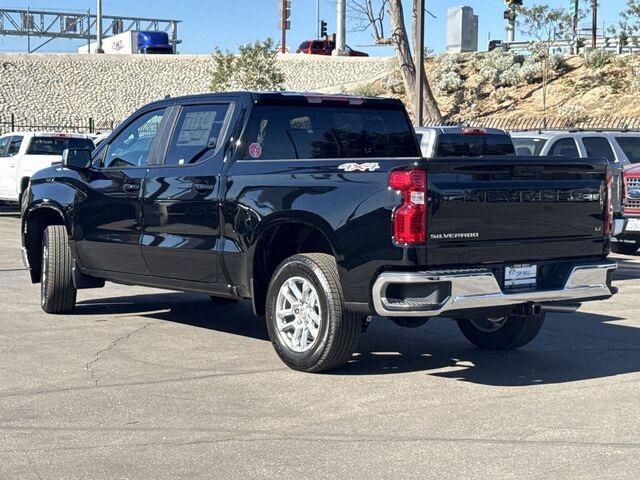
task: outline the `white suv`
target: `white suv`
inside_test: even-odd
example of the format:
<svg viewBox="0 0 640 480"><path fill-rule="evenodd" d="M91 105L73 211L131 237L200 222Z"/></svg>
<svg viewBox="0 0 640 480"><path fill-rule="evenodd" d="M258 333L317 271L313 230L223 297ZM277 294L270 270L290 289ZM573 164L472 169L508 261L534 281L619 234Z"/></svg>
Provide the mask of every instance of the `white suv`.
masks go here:
<svg viewBox="0 0 640 480"><path fill-rule="evenodd" d="M92 141L87 135L77 134L25 132L15 132L0 136L0 201L19 202L31 176L35 172L57 163L61 163L63 150L68 148L93 150L94 146Z"/></svg>

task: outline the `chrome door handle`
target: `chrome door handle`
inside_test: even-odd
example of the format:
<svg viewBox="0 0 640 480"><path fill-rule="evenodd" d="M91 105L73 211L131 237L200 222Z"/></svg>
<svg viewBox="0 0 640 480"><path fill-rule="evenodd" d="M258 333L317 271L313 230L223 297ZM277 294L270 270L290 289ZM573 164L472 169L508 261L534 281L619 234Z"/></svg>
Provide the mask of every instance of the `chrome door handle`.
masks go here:
<svg viewBox="0 0 640 480"><path fill-rule="evenodd" d="M135 192L140 190L140 184L130 183L128 183L123 185L123 190L126 192Z"/></svg>

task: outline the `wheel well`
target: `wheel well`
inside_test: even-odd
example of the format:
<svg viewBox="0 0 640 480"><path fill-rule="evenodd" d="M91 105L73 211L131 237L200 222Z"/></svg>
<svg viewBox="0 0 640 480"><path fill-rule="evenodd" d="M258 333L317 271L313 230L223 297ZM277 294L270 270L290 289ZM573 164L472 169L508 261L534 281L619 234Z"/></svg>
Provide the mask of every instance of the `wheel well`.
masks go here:
<svg viewBox="0 0 640 480"><path fill-rule="evenodd" d="M51 225L65 225L63 217L55 209L43 207L30 214L27 219L25 225L25 240L24 242L31 270L31 278L34 283L38 283L40 279L41 267L41 249L44 233L47 227Z"/></svg>
<svg viewBox="0 0 640 480"><path fill-rule="evenodd" d="M333 249L328 239L320 229L304 224L289 223L275 226L265 232L261 237L256 247L253 263L253 300L256 313L260 315L265 314L266 300L266 295L270 280L273 274L282 261L295 254L317 252L334 255Z"/></svg>

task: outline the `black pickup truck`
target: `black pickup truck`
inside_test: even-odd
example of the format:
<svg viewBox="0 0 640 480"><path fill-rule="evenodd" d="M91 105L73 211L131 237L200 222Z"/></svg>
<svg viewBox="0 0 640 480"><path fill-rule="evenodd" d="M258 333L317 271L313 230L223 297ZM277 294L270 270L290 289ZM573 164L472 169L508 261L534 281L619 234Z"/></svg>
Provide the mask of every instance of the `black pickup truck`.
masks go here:
<svg viewBox="0 0 640 480"><path fill-rule="evenodd" d="M616 264L608 259L612 226L611 183L606 161L559 158L495 157L423 159L406 111L399 101L356 97L244 92L167 99L147 105L121 124L95 151L66 150L62 165L38 172L32 178L22 204L23 255L34 283L41 283L41 305L47 313L69 313L75 306L77 289L99 287L108 281L209 294L215 303L250 298L257 315L265 315L270 338L281 359L293 369L315 372L334 368L350 360L360 334L374 315L389 317L402 326L415 327L436 316L456 319L465 337L481 348L500 350L515 348L530 342L541 329L546 311L573 312L581 302L608 298L616 292L610 281Z"/></svg>

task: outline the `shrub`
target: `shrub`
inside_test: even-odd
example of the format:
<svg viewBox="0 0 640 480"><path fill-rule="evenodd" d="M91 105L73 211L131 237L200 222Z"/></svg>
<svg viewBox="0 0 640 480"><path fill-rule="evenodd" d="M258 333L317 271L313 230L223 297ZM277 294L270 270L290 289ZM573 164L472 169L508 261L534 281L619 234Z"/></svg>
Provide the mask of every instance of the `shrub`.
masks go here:
<svg viewBox="0 0 640 480"><path fill-rule="evenodd" d="M584 66L588 68L596 70L603 68L607 65L612 62L613 58L613 54L607 51L603 50L596 49L588 52L584 55Z"/></svg>
<svg viewBox="0 0 640 480"><path fill-rule="evenodd" d="M266 91L283 89L285 78L277 63L277 51L272 39L268 39L264 41L258 41L240 46L238 55L216 49L213 55L213 67L211 87L211 91L251 90Z"/></svg>

